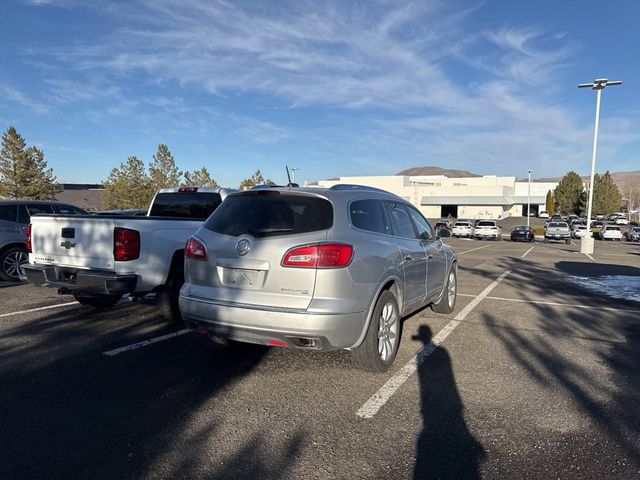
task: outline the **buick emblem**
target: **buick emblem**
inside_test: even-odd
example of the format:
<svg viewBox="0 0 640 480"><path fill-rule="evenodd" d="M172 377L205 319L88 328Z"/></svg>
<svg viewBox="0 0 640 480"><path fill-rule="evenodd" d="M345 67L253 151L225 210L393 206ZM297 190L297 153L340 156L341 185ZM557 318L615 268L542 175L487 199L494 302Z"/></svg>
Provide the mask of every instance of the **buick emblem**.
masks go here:
<svg viewBox="0 0 640 480"><path fill-rule="evenodd" d="M236 245L236 252L241 256L245 255L249 252L250 248L250 242L245 239L241 239Z"/></svg>

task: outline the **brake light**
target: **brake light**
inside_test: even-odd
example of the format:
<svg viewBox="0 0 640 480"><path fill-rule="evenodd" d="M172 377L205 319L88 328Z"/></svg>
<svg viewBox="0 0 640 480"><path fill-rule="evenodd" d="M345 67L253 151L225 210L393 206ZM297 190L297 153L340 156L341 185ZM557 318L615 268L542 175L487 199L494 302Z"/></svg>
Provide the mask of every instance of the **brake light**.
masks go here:
<svg viewBox="0 0 640 480"><path fill-rule="evenodd" d="M185 257L188 258L198 260L207 260L207 250L205 245L200 241L194 237L190 237L187 241L185 249Z"/></svg>
<svg viewBox="0 0 640 480"><path fill-rule="evenodd" d="M191 193L196 192L198 191L198 187L180 187L178 190L178 192L187 192Z"/></svg>
<svg viewBox="0 0 640 480"><path fill-rule="evenodd" d="M26 249L28 253L32 253L32 226L33 225L29 224L26 229Z"/></svg>
<svg viewBox="0 0 640 480"><path fill-rule="evenodd" d="M353 257L353 246L345 244L330 244L313 244L296 247L288 251L284 256L282 262L282 266L287 267L312 268L341 268L349 265Z"/></svg>
<svg viewBox="0 0 640 480"><path fill-rule="evenodd" d="M116 227L114 230L114 261L129 261L139 258L140 248L140 235L138 231L126 228Z"/></svg>

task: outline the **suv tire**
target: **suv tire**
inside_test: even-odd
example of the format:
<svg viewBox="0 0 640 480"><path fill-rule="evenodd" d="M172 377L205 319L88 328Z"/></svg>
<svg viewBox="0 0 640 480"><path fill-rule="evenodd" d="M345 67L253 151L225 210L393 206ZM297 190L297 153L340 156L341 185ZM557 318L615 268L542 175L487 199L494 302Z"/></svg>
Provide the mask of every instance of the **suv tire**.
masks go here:
<svg viewBox="0 0 640 480"><path fill-rule="evenodd" d="M351 350L352 361L360 368L370 372L382 373L387 371L393 362L398 350L401 333L401 321L396 297L391 291L385 290L380 294L374 308L372 316L365 338L361 344Z"/></svg>
<svg viewBox="0 0 640 480"><path fill-rule="evenodd" d="M447 282L441 297L439 301L431 305L432 310L437 313L448 314L454 310L457 297L457 272L454 264L449 272Z"/></svg>
<svg viewBox="0 0 640 480"><path fill-rule="evenodd" d="M184 283L184 259L181 257L174 260L173 264L169 273L169 278L164 288L157 296L157 304L162 316L166 319L178 322L183 322L179 307L179 293L181 288Z"/></svg>
<svg viewBox="0 0 640 480"><path fill-rule="evenodd" d="M26 250L20 247L13 247L6 250L0 254L0 279L4 279L10 281L20 281L25 274L19 265L28 261L28 256Z"/></svg>

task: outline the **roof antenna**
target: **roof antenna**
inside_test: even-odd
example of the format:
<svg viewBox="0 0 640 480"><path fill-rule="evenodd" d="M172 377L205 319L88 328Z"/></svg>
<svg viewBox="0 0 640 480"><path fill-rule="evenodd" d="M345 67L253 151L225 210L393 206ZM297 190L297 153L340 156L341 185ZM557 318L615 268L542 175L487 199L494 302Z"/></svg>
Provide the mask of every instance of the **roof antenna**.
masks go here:
<svg viewBox="0 0 640 480"><path fill-rule="evenodd" d="M300 186L296 183L292 183L290 173L289 167L285 165L288 180L288 184L287 185L289 188L294 187L298 187Z"/></svg>

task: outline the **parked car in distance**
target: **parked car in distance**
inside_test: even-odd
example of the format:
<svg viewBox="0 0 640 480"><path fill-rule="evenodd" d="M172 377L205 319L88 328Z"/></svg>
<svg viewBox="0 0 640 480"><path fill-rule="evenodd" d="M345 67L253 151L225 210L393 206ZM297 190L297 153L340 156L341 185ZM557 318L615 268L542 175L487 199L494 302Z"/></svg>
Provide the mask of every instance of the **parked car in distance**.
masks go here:
<svg viewBox="0 0 640 480"><path fill-rule="evenodd" d="M622 216L620 216L615 219L615 224L618 225L628 225L629 223L628 219Z"/></svg>
<svg viewBox="0 0 640 480"><path fill-rule="evenodd" d="M535 238L535 235L531 226L522 225L524 226L516 226L511 232L510 237L511 241L524 241L533 242Z"/></svg>
<svg viewBox="0 0 640 480"><path fill-rule="evenodd" d="M591 221L590 225L591 231L594 236L596 236L604 226L603 222L599 220L593 220L595 221Z"/></svg>
<svg viewBox="0 0 640 480"><path fill-rule="evenodd" d="M437 222L434 227L435 232L438 237L450 237L451 235L450 223L448 222Z"/></svg>
<svg viewBox="0 0 640 480"><path fill-rule="evenodd" d="M640 227L631 227L626 233L625 235L627 240L633 242L640 242Z"/></svg>
<svg viewBox="0 0 640 480"><path fill-rule="evenodd" d="M579 239L587 237L589 232L588 231L587 226L582 224L577 224L576 228L572 229L572 234L573 238L575 238Z"/></svg>
<svg viewBox="0 0 640 480"><path fill-rule="evenodd" d="M327 189L311 188L273 188L266 190L248 190L231 194L189 239L185 249L185 282L180 294L180 311L189 326L214 338L274 346L325 351L350 349L354 363L365 371L384 372L393 364L400 343L401 318L429 304L435 312L450 313L455 307L457 288L457 260L453 249L438 240L430 224L414 206L396 195L369 187L339 184Z"/></svg>
<svg viewBox="0 0 640 480"><path fill-rule="evenodd" d="M600 239L605 240L613 240L622 241L622 233L620 227L615 225L606 225L600 230L599 235Z"/></svg>
<svg viewBox="0 0 640 480"><path fill-rule="evenodd" d="M500 228L495 221L491 220L479 220L473 230L473 238L478 239L486 239L501 240L501 232Z"/></svg>
<svg viewBox="0 0 640 480"><path fill-rule="evenodd" d="M454 225L451 233L453 237L461 237L470 238L472 235L473 227L469 221L457 221Z"/></svg>
<svg viewBox="0 0 640 480"><path fill-rule="evenodd" d="M44 200L0 200L0 279L15 281L25 277L22 265L28 261L26 230L31 220L31 216L40 213L86 214L85 210L70 204L56 201Z"/></svg>
<svg viewBox="0 0 640 480"><path fill-rule="evenodd" d="M541 211L538 213L538 217L541 218L549 218L549 213L546 211Z"/></svg>
<svg viewBox="0 0 640 480"><path fill-rule="evenodd" d="M563 221L558 221L554 222L549 222L545 231L544 238L545 242L551 240L556 240L565 241L565 243L570 243L571 232L569 227L567 223Z"/></svg>

